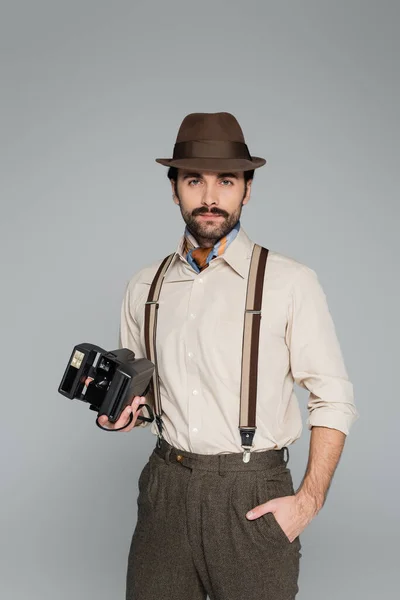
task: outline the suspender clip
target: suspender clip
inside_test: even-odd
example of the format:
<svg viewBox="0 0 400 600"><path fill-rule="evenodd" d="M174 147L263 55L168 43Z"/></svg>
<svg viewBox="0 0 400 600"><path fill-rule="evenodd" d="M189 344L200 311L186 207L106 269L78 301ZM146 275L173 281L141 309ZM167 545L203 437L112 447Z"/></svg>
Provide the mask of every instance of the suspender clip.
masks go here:
<svg viewBox="0 0 400 600"><path fill-rule="evenodd" d="M241 444L244 451L243 454L243 462L248 463L250 459L251 448L253 445L253 439L255 434L256 428L254 427L249 428L244 427L240 427L240 433L242 444Z"/></svg>
<svg viewBox="0 0 400 600"><path fill-rule="evenodd" d="M157 427L158 431L157 432L157 446L159 447L161 446L162 434L163 423L161 417L161 416L156 414L155 416L155 420Z"/></svg>
<svg viewBox="0 0 400 600"><path fill-rule="evenodd" d="M248 463L250 459L250 455L251 453L250 448L246 448L242 447L244 448L243 457L243 461L244 463Z"/></svg>

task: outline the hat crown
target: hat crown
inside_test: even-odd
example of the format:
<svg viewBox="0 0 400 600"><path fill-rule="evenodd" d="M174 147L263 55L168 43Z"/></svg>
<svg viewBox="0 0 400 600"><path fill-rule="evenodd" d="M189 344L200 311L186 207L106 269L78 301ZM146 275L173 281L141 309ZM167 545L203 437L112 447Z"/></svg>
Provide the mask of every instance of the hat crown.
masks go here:
<svg viewBox="0 0 400 600"><path fill-rule="evenodd" d="M190 113L183 119L176 138L176 143L199 140L231 141L245 143L243 132L240 125L235 117L231 113L225 112L218 112L216 113Z"/></svg>
<svg viewBox="0 0 400 600"><path fill-rule="evenodd" d="M264 165L267 161L261 157L251 156L245 140L242 129L236 118L230 112L196 113L186 115L180 125L173 151L173 158L157 158L156 162L169 167L195 169L215 171L240 171L253 170Z"/></svg>

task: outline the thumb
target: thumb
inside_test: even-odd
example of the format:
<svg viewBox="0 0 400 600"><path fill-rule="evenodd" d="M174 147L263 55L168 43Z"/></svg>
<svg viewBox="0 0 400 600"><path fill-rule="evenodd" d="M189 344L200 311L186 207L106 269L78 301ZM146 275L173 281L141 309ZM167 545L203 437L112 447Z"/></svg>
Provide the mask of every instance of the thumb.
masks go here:
<svg viewBox="0 0 400 600"><path fill-rule="evenodd" d="M269 512L274 512L276 509L276 504L274 500L271 500L264 503L255 507L249 511L246 515L247 518L251 520L260 517L260 516Z"/></svg>

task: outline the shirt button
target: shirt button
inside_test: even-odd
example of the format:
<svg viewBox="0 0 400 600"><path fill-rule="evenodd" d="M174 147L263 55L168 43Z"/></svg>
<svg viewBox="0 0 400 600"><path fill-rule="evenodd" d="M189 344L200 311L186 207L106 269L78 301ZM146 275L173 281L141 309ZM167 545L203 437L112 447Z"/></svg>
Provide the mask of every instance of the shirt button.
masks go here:
<svg viewBox="0 0 400 600"><path fill-rule="evenodd" d="M192 430L193 432L197 433L198 432L198 428L194 427Z"/></svg>
<svg viewBox="0 0 400 600"><path fill-rule="evenodd" d="M188 355L191 359L193 356L193 354L191 351L189 353L188 351Z"/></svg>
<svg viewBox="0 0 400 600"><path fill-rule="evenodd" d="M195 313L191 313L190 316L193 320L196 316L196 314Z"/></svg>
<svg viewBox="0 0 400 600"><path fill-rule="evenodd" d="M192 391L193 396L194 395L197 395L198 393L198 392L196 389Z"/></svg>
<svg viewBox="0 0 400 600"><path fill-rule="evenodd" d="M198 281L199 284L202 284L203 283L203 279L201 278L199 278Z"/></svg>

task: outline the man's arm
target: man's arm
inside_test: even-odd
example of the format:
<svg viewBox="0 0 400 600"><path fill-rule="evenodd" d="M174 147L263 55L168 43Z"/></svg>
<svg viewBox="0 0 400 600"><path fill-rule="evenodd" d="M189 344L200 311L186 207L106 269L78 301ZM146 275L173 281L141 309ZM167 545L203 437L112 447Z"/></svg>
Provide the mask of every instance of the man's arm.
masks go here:
<svg viewBox="0 0 400 600"><path fill-rule="evenodd" d="M313 426L311 431L308 462L305 474L296 494L300 507L303 511L308 512L315 516L321 509L324 505L331 482L342 452L346 439L346 435L342 432L338 430L320 426Z"/></svg>
<svg viewBox="0 0 400 600"><path fill-rule="evenodd" d="M307 526L322 508L345 442L346 435L338 430L320 426L313 426L311 431L309 455L307 468L301 484L295 495L273 499L255 507L246 516L251 519L258 518L268 512L273 512L277 521L291 543Z"/></svg>
<svg viewBox="0 0 400 600"><path fill-rule="evenodd" d="M291 541L301 533L323 506L332 478L341 455L346 437L352 424L359 416L354 404L353 389L345 367L335 329L324 292L314 271L302 264L293 284L288 309L288 320L286 334L286 342L289 349L291 370L294 381L309 392L307 425L311 432L309 455L307 467L302 483L295 495L271 500L253 509L250 518L256 518L267 512L273 512L277 521Z"/></svg>
<svg viewBox="0 0 400 600"><path fill-rule="evenodd" d="M315 425L338 430L348 435L351 427L358 415L354 402L353 386L349 378L343 358L334 323L328 306L327 298L314 270L302 265L293 283L288 310L288 320L286 332L286 340L290 355L290 367L294 381L301 387L309 391L307 427L311 430Z"/></svg>

